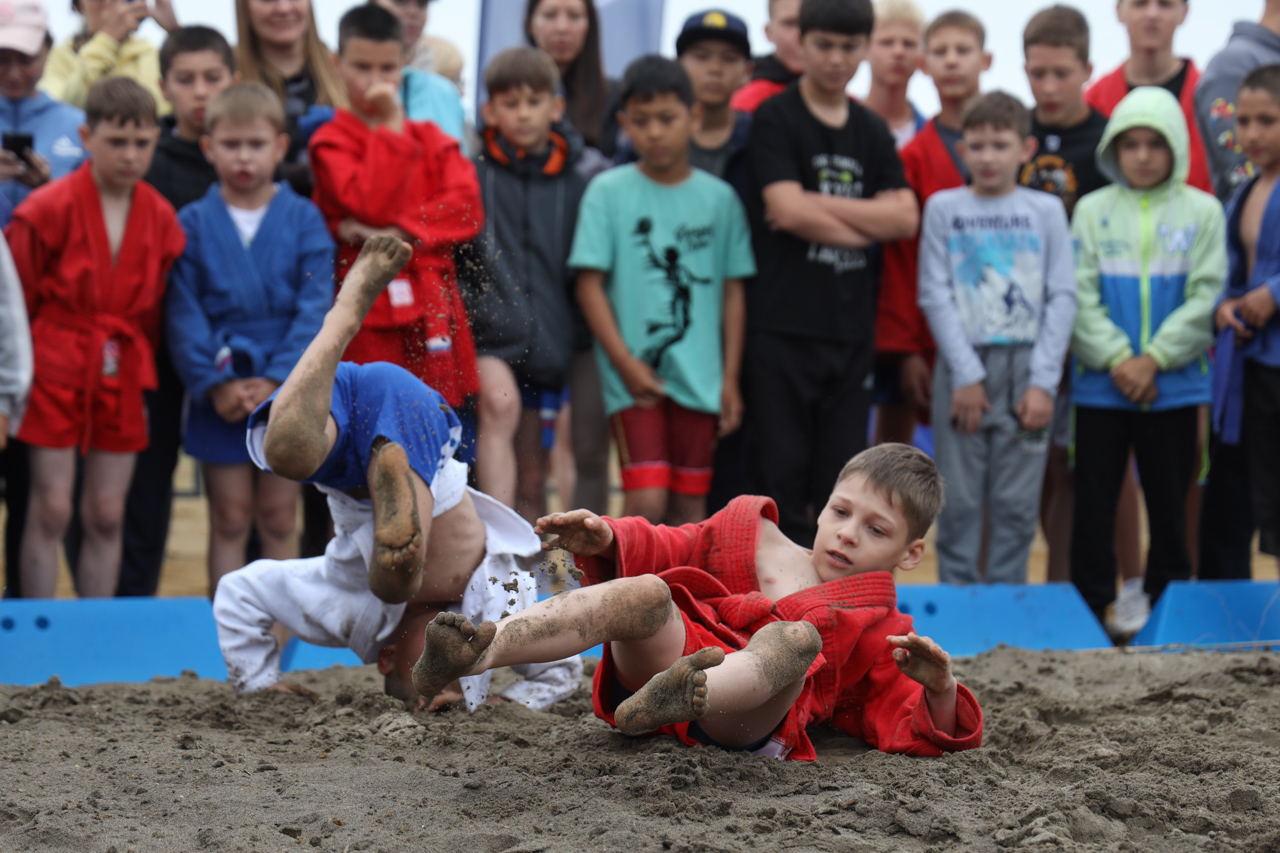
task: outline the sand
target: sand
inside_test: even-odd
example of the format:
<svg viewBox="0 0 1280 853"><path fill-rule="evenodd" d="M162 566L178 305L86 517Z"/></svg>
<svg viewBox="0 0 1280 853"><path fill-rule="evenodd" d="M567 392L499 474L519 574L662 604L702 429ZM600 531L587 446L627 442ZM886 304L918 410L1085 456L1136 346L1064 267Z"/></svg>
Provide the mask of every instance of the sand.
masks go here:
<svg viewBox="0 0 1280 853"><path fill-rule="evenodd" d="M0 851L345 851L456 850L471 853L598 850L643 851L819 850L824 851L910 851L1038 849L1129 851L1280 850L1280 654L1045 653L1000 648L956 666L987 712L984 748L935 760L882 755L834 731L816 732L820 762L804 764L682 746L667 738L625 738L592 717L586 687L575 698L542 713L511 704L416 718L382 693L371 667L297 673L298 680L324 694L320 704L274 692L237 700L226 684L190 677L77 688L0 686Z"/></svg>

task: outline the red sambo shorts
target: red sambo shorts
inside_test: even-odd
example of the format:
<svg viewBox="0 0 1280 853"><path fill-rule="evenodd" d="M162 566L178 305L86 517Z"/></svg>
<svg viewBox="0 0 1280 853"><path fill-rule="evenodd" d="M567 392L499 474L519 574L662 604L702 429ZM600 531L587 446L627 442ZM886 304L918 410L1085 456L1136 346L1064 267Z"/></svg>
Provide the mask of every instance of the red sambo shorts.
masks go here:
<svg viewBox="0 0 1280 853"><path fill-rule="evenodd" d="M632 406L615 414L611 420L619 452L623 491L664 488L681 495L700 496L710 492L718 415L688 410L667 398L649 407Z"/></svg>

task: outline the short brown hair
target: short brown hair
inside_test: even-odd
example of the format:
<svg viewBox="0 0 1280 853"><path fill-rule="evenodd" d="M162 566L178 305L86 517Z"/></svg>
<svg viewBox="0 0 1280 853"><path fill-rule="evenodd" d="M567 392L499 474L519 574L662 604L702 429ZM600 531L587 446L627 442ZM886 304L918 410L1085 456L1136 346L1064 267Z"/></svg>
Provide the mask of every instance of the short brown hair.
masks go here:
<svg viewBox="0 0 1280 853"><path fill-rule="evenodd" d="M956 28L969 31L976 37L980 49L984 49L986 32L983 24L975 15L963 10L956 9L941 13L930 22L924 31L924 41L926 45L937 31L948 28Z"/></svg>
<svg viewBox="0 0 1280 853"><path fill-rule="evenodd" d="M1024 139L1031 134L1031 113L1017 98L1005 92L996 91L977 96L967 104L962 115L961 131L987 126L1000 130L1010 129L1015 131L1020 138Z"/></svg>
<svg viewBox="0 0 1280 853"><path fill-rule="evenodd" d="M153 95L133 79L121 76L101 78L91 86L87 94L84 108L86 124L91 132L102 121L112 121L124 125L134 123L140 127L157 124L156 103Z"/></svg>
<svg viewBox="0 0 1280 853"><path fill-rule="evenodd" d="M1055 5L1039 11L1030 20L1024 30L1023 38L1024 46L1024 56L1031 46L1063 47L1072 49L1083 66L1087 66L1089 62L1090 34L1088 22L1084 15L1075 8L1064 5Z"/></svg>
<svg viewBox="0 0 1280 853"><path fill-rule="evenodd" d="M902 511L907 521L908 542L923 538L941 510L944 500L944 487L942 479L932 459L920 450L905 444L887 443L873 447L858 454L846 464L839 474L837 484L859 474L865 477L868 485L889 499L891 504Z"/></svg>
<svg viewBox="0 0 1280 853"><path fill-rule="evenodd" d="M210 134L219 121L247 122L260 118L266 119L279 134L286 131L286 122L284 108L279 98L272 89L262 82L248 81L233 84L218 94L212 101L207 109L204 124L205 133Z"/></svg>
<svg viewBox="0 0 1280 853"><path fill-rule="evenodd" d="M1280 64L1273 64L1256 68L1249 72L1242 80L1237 91L1251 90L1263 92L1280 105Z"/></svg>
<svg viewBox="0 0 1280 853"><path fill-rule="evenodd" d="M554 60L546 52L531 46L518 46L501 51L491 60L484 73L484 85L490 98L502 93L526 86L536 92L556 93L560 87L560 75Z"/></svg>

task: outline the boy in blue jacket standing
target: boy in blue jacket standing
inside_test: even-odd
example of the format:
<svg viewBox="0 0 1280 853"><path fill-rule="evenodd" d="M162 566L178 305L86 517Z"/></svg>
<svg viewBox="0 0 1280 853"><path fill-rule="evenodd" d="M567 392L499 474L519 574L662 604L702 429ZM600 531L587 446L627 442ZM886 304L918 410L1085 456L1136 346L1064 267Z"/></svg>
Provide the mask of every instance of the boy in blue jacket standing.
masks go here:
<svg viewBox="0 0 1280 853"><path fill-rule="evenodd" d="M1073 334L1074 372L1073 401L1076 406L1076 488L1070 577L1100 621L1115 596L1114 530L1116 505L1130 450L1135 454L1149 518L1150 542L1144 588L1154 603L1169 581L1190 578L1191 566L1186 544L1185 495L1194 475L1198 407L1209 403L1211 382L1207 351L1212 341L1211 317L1225 267L1225 219L1215 197L1185 185L1190 160L1188 131L1176 98L1159 87L1139 87L1117 104L1098 149L1098 165L1115 184L1085 196L1074 210L1073 233L1077 246L1078 311Z"/></svg>

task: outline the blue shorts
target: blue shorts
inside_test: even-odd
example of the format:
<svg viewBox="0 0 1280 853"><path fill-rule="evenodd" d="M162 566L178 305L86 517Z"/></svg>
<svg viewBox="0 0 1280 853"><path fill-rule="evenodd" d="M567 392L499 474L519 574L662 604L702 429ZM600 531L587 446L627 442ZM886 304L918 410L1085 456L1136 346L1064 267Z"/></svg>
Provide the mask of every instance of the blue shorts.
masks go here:
<svg viewBox="0 0 1280 853"><path fill-rule="evenodd" d="M538 411L541 429L540 446L545 450L549 450L554 446L556 420L565 398L565 389L547 387L528 382L517 375L523 409Z"/></svg>

